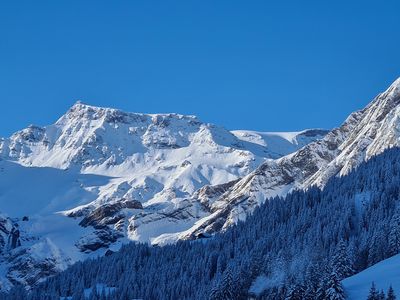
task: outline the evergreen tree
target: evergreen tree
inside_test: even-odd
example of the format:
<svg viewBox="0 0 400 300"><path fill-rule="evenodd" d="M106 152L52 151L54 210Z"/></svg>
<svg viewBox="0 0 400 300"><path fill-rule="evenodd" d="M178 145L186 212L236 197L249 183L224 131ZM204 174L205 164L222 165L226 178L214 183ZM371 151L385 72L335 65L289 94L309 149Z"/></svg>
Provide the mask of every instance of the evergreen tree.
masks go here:
<svg viewBox="0 0 400 300"><path fill-rule="evenodd" d="M235 291L235 284L233 281L232 267L230 266L225 269L225 271L221 280L215 284L211 291L210 298L213 300L225 300L234 299Z"/></svg>
<svg viewBox="0 0 400 300"><path fill-rule="evenodd" d="M389 249L390 255L395 255L399 253L400 249L400 207L398 207L390 222L389 241Z"/></svg>
<svg viewBox="0 0 400 300"><path fill-rule="evenodd" d="M286 298L284 299L287 300L303 300L305 297L305 292L304 287L300 284L294 284L288 289Z"/></svg>
<svg viewBox="0 0 400 300"><path fill-rule="evenodd" d="M378 296L379 300L385 300L386 296L385 298L385 294L383 290L381 290Z"/></svg>
<svg viewBox="0 0 400 300"><path fill-rule="evenodd" d="M379 294L377 290L374 282L372 282L371 286L367 300L379 300Z"/></svg>
<svg viewBox="0 0 400 300"><path fill-rule="evenodd" d="M348 255L346 245L345 243L342 239L338 244L335 255L333 259L333 266L332 266L334 271L337 275L340 281L347 277L351 276L354 272L353 268L352 267L352 263Z"/></svg>
<svg viewBox="0 0 400 300"><path fill-rule="evenodd" d="M393 286L390 286L387 293L387 298L385 299L390 300L396 300L396 295L395 297L394 291L392 287Z"/></svg>
<svg viewBox="0 0 400 300"><path fill-rule="evenodd" d="M222 299L222 294L220 290L220 285L218 281L217 283L215 283L211 290L210 295L210 300L218 300Z"/></svg>
<svg viewBox="0 0 400 300"><path fill-rule="evenodd" d="M224 274L220 287L221 294L222 298L220 299L226 300L235 299L235 285L233 272L233 268L234 267L230 266L225 270Z"/></svg>
<svg viewBox="0 0 400 300"><path fill-rule="evenodd" d="M335 272L332 272L329 278L329 280L327 284L326 296L326 300L344 300L345 296L343 288L340 280L338 276Z"/></svg>
<svg viewBox="0 0 400 300"><path fill-rule="evenodd" d="M307 300L312 300L317 299L317 295L320 281L319 277L320 275L320 271L317 265L313 262L312 263L311 262L307 268L307 269L305 277L305 288L304 299Z"/></svg>

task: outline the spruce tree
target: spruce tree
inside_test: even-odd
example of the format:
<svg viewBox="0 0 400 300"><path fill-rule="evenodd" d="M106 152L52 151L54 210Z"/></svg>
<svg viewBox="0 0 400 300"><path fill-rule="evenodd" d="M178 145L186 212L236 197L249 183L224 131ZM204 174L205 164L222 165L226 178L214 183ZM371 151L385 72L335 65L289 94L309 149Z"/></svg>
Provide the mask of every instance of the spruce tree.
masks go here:
<svg viewBox="0 0 400 300"><path fill-rule="evenodd" d="M390 222L389 241L389 251L390 255L395 255L399 253L400 249L400 207L398 207Z"/></svg>
<svg viewBox="0 0 400 300"><path fill-rule="evenodd" d="M372 282L371 286L367 300L379 300L379 294L377 290L374 282Z"/></svg>
<svg viewBox="0 0 400 300"><path fill-rule="evenodd" d="M287 296L286 296L285 300L303 300L305 296L305 291L302 285L299 284L295 284L290 287L287 292Z"/></svg>
<svg viewBox="0 0 400 300"><path fill-rule="evenodd" d="M338 276L335 272L332 272L327 283L326 298L326 300L344 300L345 298L345 294L340 280Z"/></svg>
<svg viewBox="0 0 400 300"><path fill-rule="evenodd" d="M396 295L395 297L394 291L392 287L393 286L390 286L387 293L387 298L385 299L390 300L396 300Z"/></svg>
<svg viewBox="0 0 400 300"><path fill-rule="evenodd" d="M378 299L381 300L385 300L386 296L385 298L385 294L383 290L381 290L378 296Z"/></svg>
<svg viewBox="0 0 400 300"><path fill-rule="evenodd" d="M352 263L349 257L347 252L347 248L345 243L342 239L338 244L335 255L333 259L333 265L332 267L334 271L337 275L340 281L347 277L351 276L354 272L353 268L352 267Z"/></svg>

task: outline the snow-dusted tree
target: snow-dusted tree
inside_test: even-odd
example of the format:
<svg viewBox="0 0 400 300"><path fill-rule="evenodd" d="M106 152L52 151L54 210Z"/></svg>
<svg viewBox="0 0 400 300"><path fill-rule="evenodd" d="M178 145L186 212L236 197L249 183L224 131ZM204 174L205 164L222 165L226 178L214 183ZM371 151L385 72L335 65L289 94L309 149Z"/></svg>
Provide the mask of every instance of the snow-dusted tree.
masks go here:
<svg viewBox="0 0 400 300"><path fill-rule="evenodd" d="M303 300L305 297L305 291L304 287L300 284L292 284L294 285L290 286L287 292L287 294L285 298L285 300Z"/></svg>
<svg viewBox="0 0 400 300"><path fill-rule="evenodd" d="M368 261L369 265L372 265L377 263L385 258L385 251L387 251L387 249L385 241L385 233L382 227L378 227L380 228L376 228L370 240L368 257Z"/></svg>
<svg viewBox="0 0 400 300"><path fill-rule="evenodd" d="M385 298L385 294L383 290L381 290L378 295L378 299L381 300L385 300L386 296Z"/></svg>
<svg viewBox="0 0 400 300"><path fill-rule="evenodd" d="M396 300L396 297L393 289L392 286L390 286L387 293L387 297L386 300Z"/></svg>
<svg viewBox="0 0 400 300"><path fill-rule="evenodd" d="M374 282L372 282L368 297L367 296L367 300L379 300L379 292L377 290Z"/></svg>
<svg viewBox="0 0 400 300"><path fill-rule="evenodd" d="M389 251L390 255L395 255L399 253L400 249L400 207L397 207L396 211L395 213L391 219L390 223L389 240Z"/></svg>
<svg viewBox="0 0 400 300"><path fill-rule="evenodd" d="M326 298L324 299L329 300L344 300L345 298L345 294L340 280L338 276L335 272L332 272L327 283Z"/></svg>
<svg viewBox="0 0 400 300"><path fill-rule="evenodd" d="M321 273L318 266L315 262L311 262L307 268L305 276L305 290L304 299L309 300L313 300L317 298L317 294L319 287Z"/></svg>
<svg viewBox="0 0 400 300"><path fill-rule="evenodd" d="M221 291L222 299L226 299L226 300L230 299L234 299L235 295L235 286L233 270L234 270L233 266L228 266L224 273L223 280L222 278L221 285Z"/></svg>
<svg viewBox="0 0 400 300"><path fill-rule="evenodd" d="M347 249L346 244L342 239L337 246L336 252L333 258L332 267L333 270L336 274L340 281L341 280L352 275L354 272L352 265L352 263L347 252Z"/></svg>
<svg viewBox="0 0 400 300"><path fill-rule="evenodd" d="M233 270L234 270L233 266L231 265L226 268L226 269L223 275L222 280L215 285L211 292L210 298L214 300L226 300L235 299L235 294L236 294Z"/></svg>

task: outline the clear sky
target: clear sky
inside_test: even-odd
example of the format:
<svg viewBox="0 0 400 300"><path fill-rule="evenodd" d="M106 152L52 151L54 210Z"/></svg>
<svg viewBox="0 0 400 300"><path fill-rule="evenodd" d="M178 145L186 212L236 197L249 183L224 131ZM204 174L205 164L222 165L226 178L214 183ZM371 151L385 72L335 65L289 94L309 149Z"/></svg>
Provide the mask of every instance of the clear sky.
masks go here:
<svg viewBox="0 0 400 300"><path fill-rule="evenodd" d="M230 129L251 129L265 131L286 131L317 127L330 128L339 125L349 113L364 106L379 92L383 90L400 75L400 1L237 1L233 0L137 1L39 1L0 1L0 136L6 136L30 124L43 125L52 123L78 99L93 105L113 107L135 112L172 112L197 115L201 120L218 124Z"/></svg>

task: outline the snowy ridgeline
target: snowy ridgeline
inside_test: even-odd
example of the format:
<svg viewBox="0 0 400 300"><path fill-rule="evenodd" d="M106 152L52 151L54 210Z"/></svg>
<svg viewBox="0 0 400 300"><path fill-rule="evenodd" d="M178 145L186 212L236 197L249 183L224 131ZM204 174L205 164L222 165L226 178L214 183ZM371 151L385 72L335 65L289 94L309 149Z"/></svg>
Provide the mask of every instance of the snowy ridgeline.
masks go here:
<svg viewBox="0 0 400 300"><path fill-rule="evenodd" d="M346 294L348 300L365 300L369 295L372 283L374 282L377 290L379 291L383 290L386 294L391 285L398 299L400 296L400 255L396 255L376 264L357 274L344 280L343 284Z"/></svg>

